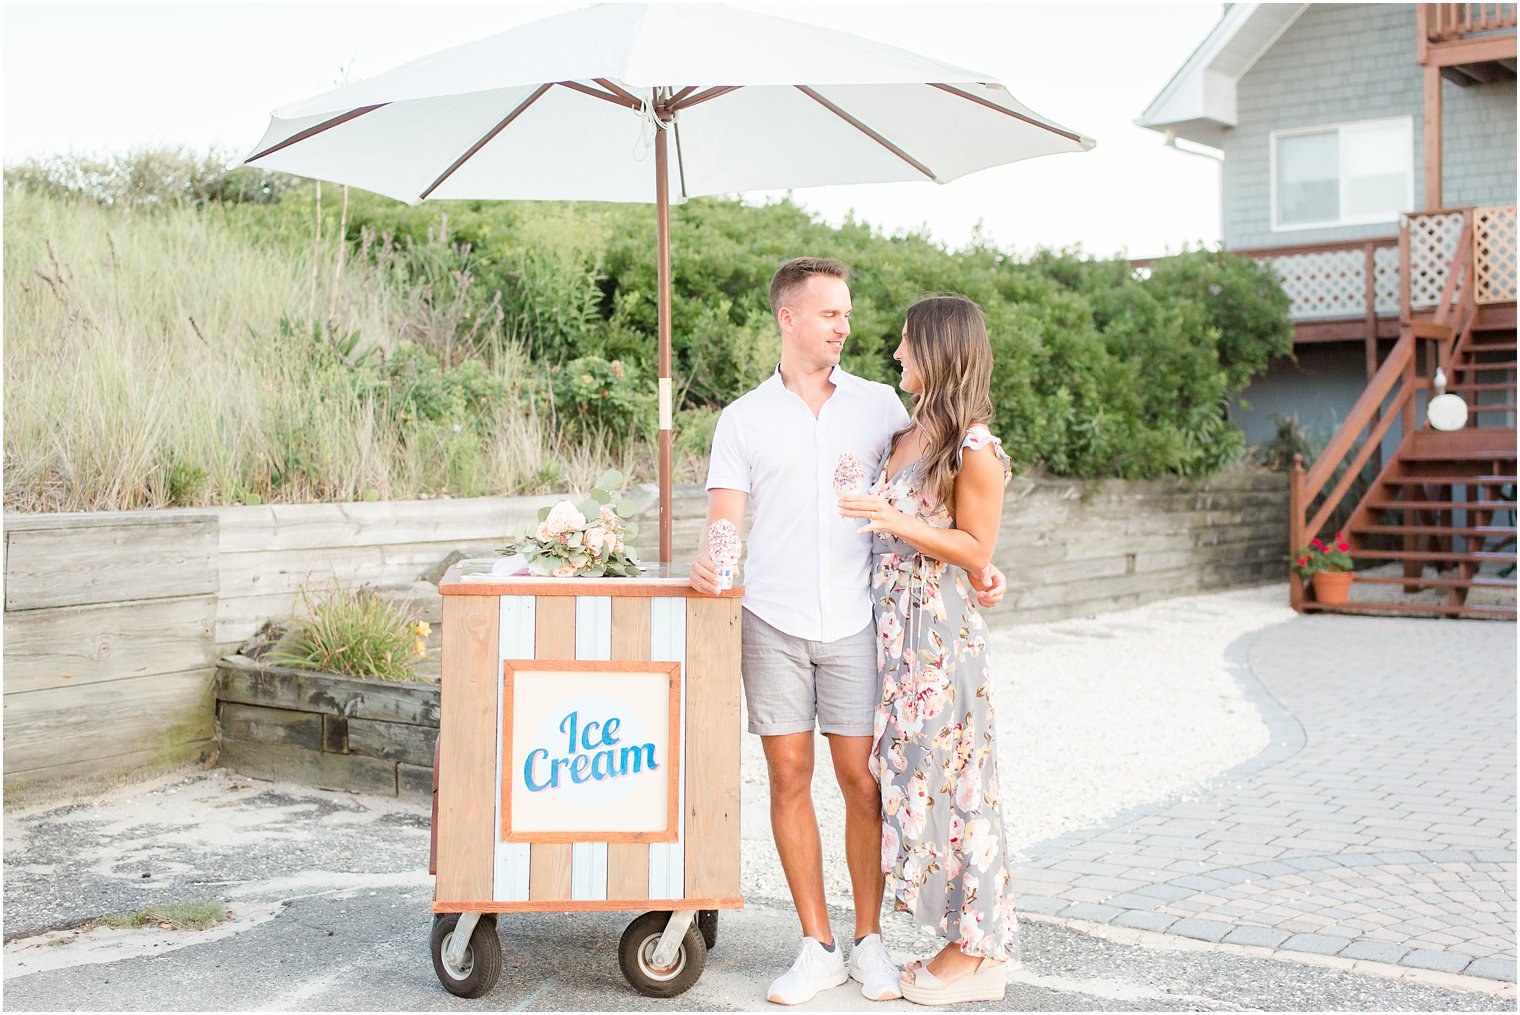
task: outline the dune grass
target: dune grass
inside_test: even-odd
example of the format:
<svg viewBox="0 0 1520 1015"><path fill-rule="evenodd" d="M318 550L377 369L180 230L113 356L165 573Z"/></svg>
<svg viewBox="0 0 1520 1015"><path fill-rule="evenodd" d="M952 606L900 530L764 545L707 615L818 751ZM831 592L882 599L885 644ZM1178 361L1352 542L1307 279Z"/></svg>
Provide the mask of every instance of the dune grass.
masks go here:
<svg viewBox="0 0 1520 1015"><path fill-rule="evenodd" d="M266 502L518 494L588 485L610 465L641 478L650 474L651 451L636 441L615 452L607 439L561 440L541 402L528 397L539 369L510 341L469 346L477 324L462 320L458 307L415 291L390 256L341 256L330 229L322 247L283 218L251 206L167 207L129 212L51 195L12 189L6 201L4 231L5 507L22 512L102 510ZM405 339L455 362L476 354L505 393L476 425L460 429L386 410L395 395L378 364Z"/></svg>

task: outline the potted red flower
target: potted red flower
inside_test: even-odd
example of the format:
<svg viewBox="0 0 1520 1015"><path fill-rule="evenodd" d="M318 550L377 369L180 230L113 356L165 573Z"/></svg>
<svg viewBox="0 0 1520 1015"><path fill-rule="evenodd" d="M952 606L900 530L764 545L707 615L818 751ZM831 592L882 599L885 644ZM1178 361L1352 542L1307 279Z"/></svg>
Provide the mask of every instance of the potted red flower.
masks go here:
<svg viewBox="0 0 1520 1015"><path fill-rule="evenodd" d="M1327 544L1316 538L1298 552L1292 569L1301 577L1312 581L1316 601L1329 606L1347 603L1351 583L1354 579L1354 563L1350 554L1350 547L1341 532L1336 532L1332 542Z"/></svg>

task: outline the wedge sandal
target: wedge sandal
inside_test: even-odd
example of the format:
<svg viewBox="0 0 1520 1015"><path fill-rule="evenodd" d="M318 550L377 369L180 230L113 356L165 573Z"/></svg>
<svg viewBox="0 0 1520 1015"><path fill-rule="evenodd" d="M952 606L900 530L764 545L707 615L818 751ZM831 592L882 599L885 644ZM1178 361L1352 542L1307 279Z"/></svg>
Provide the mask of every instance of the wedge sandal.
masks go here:
<svg viewBox="0 0 1520 1015"><path fill-rule="evenodd" d="M900 984L903 998L921 1005L943 1005L985 1001L1002 1001L1006 995L1007 971L1005 963L988 964L993 960L983 959L972 973L948 983L942 982L929 972L926 964L917 965L913 970L913 983L905 979Z"/></svg>

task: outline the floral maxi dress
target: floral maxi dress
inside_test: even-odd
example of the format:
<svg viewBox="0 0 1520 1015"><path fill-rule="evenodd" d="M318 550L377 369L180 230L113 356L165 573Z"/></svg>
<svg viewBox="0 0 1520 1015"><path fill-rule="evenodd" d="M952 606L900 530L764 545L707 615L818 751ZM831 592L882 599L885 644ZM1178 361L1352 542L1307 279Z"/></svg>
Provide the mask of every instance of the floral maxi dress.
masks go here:
<svg viewBox="0 0 1520 1015"><path fill-rule="evenodd" d="M959 945L963 953L1005 961L1016 956L1016 917L1000 809L991 678L985 626L965 570L921 553L897 537L878 533L873 551L872 590L882 688L876 719L872 766L881 787L884 813L882 855L887 891L897 911L911 913L917 925ZM918 483L922 459L903 466L894 478L883 465L873 489L900 510L942 529L954 524L948 509L931 503ZM976 425L967 432L961 449L992 446L1003 465L1005 486L1011 476L1009 458L987 428Z"/></svg>

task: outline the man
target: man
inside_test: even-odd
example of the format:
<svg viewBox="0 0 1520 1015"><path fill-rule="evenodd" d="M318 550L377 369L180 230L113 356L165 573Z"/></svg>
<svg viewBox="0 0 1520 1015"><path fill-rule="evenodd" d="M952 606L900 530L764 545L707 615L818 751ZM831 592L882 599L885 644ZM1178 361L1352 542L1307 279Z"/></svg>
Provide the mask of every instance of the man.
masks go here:
<svg viewBox="0 0 1520 1015"><path fill-rule="evenodd" d="M715 431L708 478L708 525L723 517L739 527L750 499L755 503L744 573L742 672L751 732L761 736L770 779L770 812L775 841L804 935L797 959L767 990L770 1002L798 1005L853 976L871 1001L901 997L899 977L878 932L884 881L880 865L881 819L879 788L868 766L880 689L870 594L871 535L857 534L858 520L840 517L832 479L841 454L851 453L876 475L891 436L910 421L892 387L855 377L837 365L850 328L849 268L835 259L799 258L783 264L771 281L770 301L782 338L781 361L774 375L723 410ZM856 910L855 941L848 966L830 928L824 891L819 833L811 796L815 725L827 738L846 807L845 844ZM691 569L691 586L704 594L717 592L717 574L704 542ZM993 606L1003 597L1004 579L995 567L973 578L983 605Z"/></svg>

